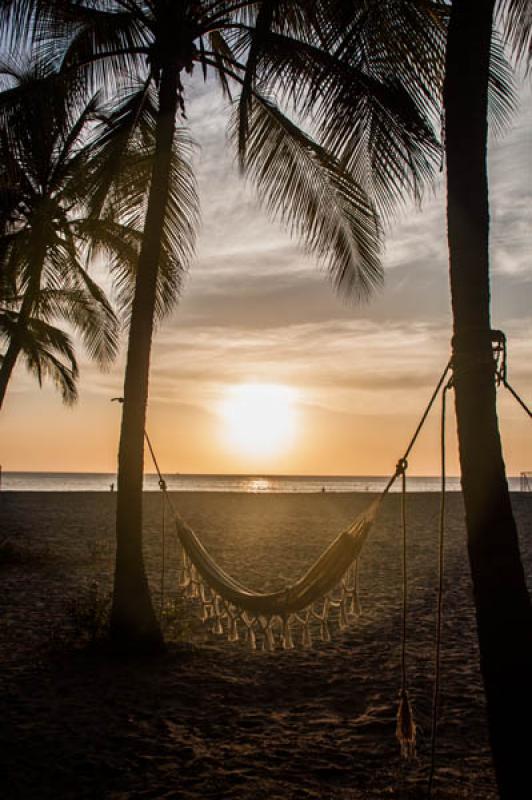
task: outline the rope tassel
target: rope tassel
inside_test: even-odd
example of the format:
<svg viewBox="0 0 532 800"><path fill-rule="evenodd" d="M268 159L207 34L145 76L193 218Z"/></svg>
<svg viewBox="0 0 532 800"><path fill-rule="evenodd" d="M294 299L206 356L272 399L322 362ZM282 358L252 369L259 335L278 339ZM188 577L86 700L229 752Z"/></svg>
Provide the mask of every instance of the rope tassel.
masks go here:
<svg viewBox="0 0 532 800"><path fill-rule="evenodd" d="M345 600L341 600L339 608L338 622L340 630L344 630L348 627L348 623L346 611L346 607Z"/></svg>
<svg viewBox="0 0 532 800"><path fill-rule="evenodd" d="M303 625L302 644L303 648L307 649L311 649L313 645L312 636L308 622Z"/></svg>
<svg viewBox="0 0 532 800"><path fill-rule="evenodd" d="M287 650L294 649L295 646L293 640L291 630L290 621L290 617L286 617L283 621L282 640L282 645L283 649Z"/></svg>
<svg viewBox="0 0 532 800"><path fill-rule="evenodd" d="M406 688L402 688L400 695L400 700L397 715L396 735L400 745L402 757L407 760L415 758L416 752L416 725L413 716L413 709Z"/></svg>
<svg viewBox="0 0 532 800"><path fill-rule="evenodd" d="M224 629L221 617L219 615L215 615L214 620L214 622L212 630L213 634L219 635L223 635L224 633Z"/></svg>
<svg viewBox="0 0 532 800"><path fill-rule="evenodd" d="M248 640L250 648L252 651L256 651L257 647L256 642L256 636L255 631L253 625L255 624L252 622L248 628Z"/></svg>

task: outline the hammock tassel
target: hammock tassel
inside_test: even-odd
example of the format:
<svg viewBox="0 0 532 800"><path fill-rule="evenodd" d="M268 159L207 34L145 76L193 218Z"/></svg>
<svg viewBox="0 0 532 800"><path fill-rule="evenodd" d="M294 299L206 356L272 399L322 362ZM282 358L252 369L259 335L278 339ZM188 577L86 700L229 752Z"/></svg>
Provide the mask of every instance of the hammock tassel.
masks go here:
<svg viewBox="0 0 532 800"><path fill-rule="evenodd" d="M248 628L248 639L251 651L256 651L257 647L256 642L256 636L255 631L253 626L252 622Z"/></svg>
<svg viewBox="0 0 532 800"><path fill-rule="evenodd" d="M263 644L264 649L268 652L273 652L275 649L275 641L274 636L271 625L272 625L272 620L268 620L265 626L263 626L264 637Z"/></svg>
<svg viewBox="0 0 532 800"><path fill-rule="evenodd" d="M361 616L361 607L358 594L358 589L356 585L354 591L352 595L351 606L352 611L350 612L355 616Z"/></svg>
<svg viewBox="0 0 532 800"><path fill-rule="evenodd" d="M346 614L346 605L344 599L342 599L339 605L339 614L338 621L340 630L345 630L348 626L348 622Z"/></svg>
<svg viewBox="0 0 532 800"><path fill-rule="evenodd" d="M238 631L237 618L231 615L229 616L228 637L228 641L233 642L239 641L239 635Z"/></svg>
<svg viewBox="0 0 532 800"><path fill-rule="evenodd" d="M182 567L179 572L178 585L180 589L185 590L188 586L190 582L190 577L187 568Z"/></svg>
<svg viewBox="0 0 532 800"><path fill-rule="evenodd" d="M198 599L200 595L199 590L199 576L193 564L190 569L190 578L187 589L188 597L192 599Z"/></svg>
<svg viewBox="0 0 532 800"><path fill-rule="evenodd" d="M354 575L354 589L353 598L354 612L358 617L361 613L361 607L359 597L359 581L358 558L354 564L354 569L353 567Z"/></svg>
<svg viewBox="0 0 532 800"><path fill-rule="evenodd" d="M288 616L283 619L282 643L283 649L288 650L294 649L294 644L291 631L290 621L290 617Z"/></svg>
<svg viewBox="0 0 532 800"><path fill-rule="evenodd" d="M402 688L401 692L397 718L396 735L400 745L401 751L401 755L406 761L415 758L416 752L416 725L413 716L412 706L406 688Z"/></svg>
<svg viewBox="0 0 532 800"><path fill-rule="evenodd" d="M182 566L179 571L179 576L178 583L180 588L184 590L189 586L191 578L190 573L190 563L187 555L185 551L183 551L183 557Z"/></svg>
<svg viewBox="0 0 532 800"><path fill-rule="evenodd" d="M330 642L331 638L329 628L326 617L324 617L320 623L320 637L323 642Z"/></svg>
<svg viewBox="0 0 532 800"><path fill-rule="evenodd" d="M212 599L209 595L209 590L202 581L199 586L199 592L201 603L201 621L206 622L209 618L213 616L213 606Z"/></svg>
<svg viewBox="0 0 532 800"><path fill-rule="evenodd" d="M308 611L302 625L302 646L307 649L312 649L313 644L310 623L311 615Z"/></svg>
<svg viewBox="0 0 532 800"><path fill-rule="evenodd" d="M224 614L224 606L222 598L217 594L214 599L214 613L217 618L221 618Z"/></svg>
<svg viewBox="0 0 532 800"><path fill-rule="evenodd" d="M219 635L223 635L224 633L224 628L222 622L221 616L220 615L216 615L214 619L214 622L212 630L213 634Z"/></svg>

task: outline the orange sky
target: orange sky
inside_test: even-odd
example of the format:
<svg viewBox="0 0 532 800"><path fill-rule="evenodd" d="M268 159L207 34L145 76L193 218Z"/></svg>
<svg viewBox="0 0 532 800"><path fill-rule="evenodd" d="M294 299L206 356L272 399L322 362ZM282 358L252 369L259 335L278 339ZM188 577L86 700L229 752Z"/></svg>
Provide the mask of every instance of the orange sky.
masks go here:
<svg viewBox="0 0 532 800"><path fill-rule="evenodd" d="M152 362L149 428L164 470L171 472L246 472L328 474L389 474L403 450L447 358L450 329L443 182L421 212L410 209L396 222L387 240L385 288L367 305L355 308L338 299L310 259L257 208L251 193L239 180L224 138L224 110L206 90L189 108L190 124L202 146L198 159L203 218L198 257L191 269L180 305L157 331ZM123 355L108 374L101 374L81 356L80 403L73 409L62 407L59 396L50 386L42 389L19 367L0 415L0 461L4 470L115 471L120 408L109 399L122 391ZM510 379L526 398L532 397L532 269L529 258L532 247L531 205L532 167L532 109L528 92L512 130L491 148L493 324L506 330L510 347ZM283 385L293 390L293 426L277 449L267 452L247 452L228 436L222 401L237 385L250 383ZM517 405L502 397L500 413L508 472L532 469L532 433L529 420ZM439 468L437 418L432 419L411 462L412 474L436 474ZM454 421L449 419L449 472L457 475Z"/></svg>

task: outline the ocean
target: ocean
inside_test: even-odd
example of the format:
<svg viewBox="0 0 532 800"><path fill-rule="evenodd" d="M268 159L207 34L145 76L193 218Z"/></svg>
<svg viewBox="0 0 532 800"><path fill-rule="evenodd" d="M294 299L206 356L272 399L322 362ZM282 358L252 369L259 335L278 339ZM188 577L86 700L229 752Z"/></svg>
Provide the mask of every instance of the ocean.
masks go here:
<svg viewBox="0 0 532 800"><path fill-rule="evenodd" d="M388 480L388 476L338 476L256 475L169 474L164 476L170 491L201 492L292 493L348 492L380 492ZM116 474L106 473L32 472L2 472L1 491L38 491L42 492L109 491L116 488ZM437 492L440 488L440 477L414 477L407 478L407 490L418 492ZM146 474L144 480L144 491L158 491L157 475ZM447 491L461 491L458 477L447 477ZM509 481L511 491L520 491L519 477L511 477ZM397 492L400 488L398 480L391 490Z"/></svg>

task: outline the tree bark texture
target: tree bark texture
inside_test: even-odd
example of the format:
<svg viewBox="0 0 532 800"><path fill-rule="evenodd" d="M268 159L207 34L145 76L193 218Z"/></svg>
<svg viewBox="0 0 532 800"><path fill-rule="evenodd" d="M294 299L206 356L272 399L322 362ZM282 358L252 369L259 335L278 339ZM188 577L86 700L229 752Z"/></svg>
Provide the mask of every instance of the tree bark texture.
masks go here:
<svg viewBox="0 0 532 800"><path fill-rule="evenodd" d="M114 588L110 628L111 642L120 650L130 652L148 652L163 649L163 637L154 612L145 571L142 547L142 496L144 453L144 437L149 378L150 354L153 331L158 270L170 178L170 168L177 107L177 92L178 72L174 66L165 66L161 71L159 93L159 109L156 127L156 150L148 200L143 239L139 260L131 319L125 379L122 423L119 449L116 533L117 545Z"/></svg>
<svg viewBox="0 0 532 800"><path fill-rule="evenodd" d="M489 211L487 165L487 101L490 45L492 33L494 0L453 0L448 37L445 87L448 237L450 257L450 278L454 324L453 353L455 396L463 495L465 507L469 559L474 593L482 673L486 696L489 733L500 797L518 799L530 781L528 762L532 753L532 611L521 560L502 453L496 407L496 389L490 325L489 244Z"/></svg>

